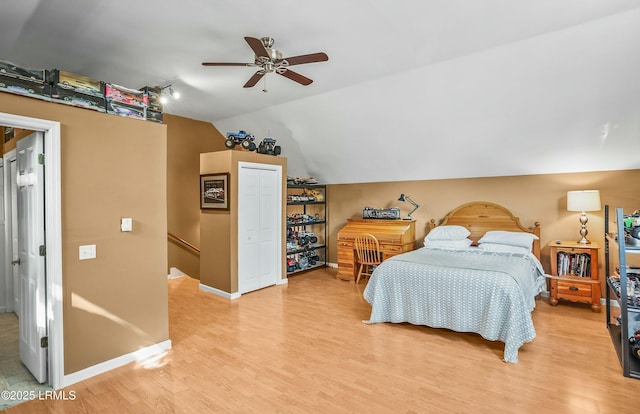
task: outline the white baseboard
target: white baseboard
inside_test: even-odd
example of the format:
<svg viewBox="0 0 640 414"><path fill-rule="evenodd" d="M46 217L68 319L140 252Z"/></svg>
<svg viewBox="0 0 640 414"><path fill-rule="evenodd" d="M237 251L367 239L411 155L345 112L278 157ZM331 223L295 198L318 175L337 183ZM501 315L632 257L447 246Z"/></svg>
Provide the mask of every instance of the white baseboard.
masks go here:
<svg viewBox="0 0 640 414"><path fill-rule="evenodd" d="M241 294L237 292L232 293L226 292L216 288L200 283L199 286L200 290L207 292L212 293L218 296L231 300L237 299L241 297ZM281 285L288 284L288 277L283 279L278 279L275 285Z"/></svg>
<svg viewBox="0 0 640 414"><path fill-rule="evenodd" d="M63 381L62 388L84 380L122 366L132 362L142 361L150 357L158 355L171 349L172 344L170 339L112 359L64 376Z"/></svg>
<svg viewBox="0 0 640 414"><path fill-rule="evenodd" d="M200 283L199 286L200 290L214 294L230 300L233 300L238 298L242 295L237 292L233 293L229 293Z"/></svg>
<svg viewBox="0 0 640 414"><path fill-rule="evenodd" d="M326 265L328 267L334 268L338 268L338 264L337 263L333 263L327 262Z"/></svg>
<svg viewBox="0 0 640 414"><path fill-rule="evenodd" d="M170 270L168 277L168 279L172 279L182 277L186 274L185 273L178 269L174 267L171 267Z"/></svg>

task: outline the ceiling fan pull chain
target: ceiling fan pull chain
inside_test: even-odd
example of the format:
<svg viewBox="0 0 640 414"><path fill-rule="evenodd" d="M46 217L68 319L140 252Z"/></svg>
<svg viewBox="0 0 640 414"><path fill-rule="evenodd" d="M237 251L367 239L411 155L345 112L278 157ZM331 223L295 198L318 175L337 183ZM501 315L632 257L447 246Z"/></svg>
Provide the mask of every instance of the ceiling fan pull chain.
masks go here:
<svg viewBox="0 0 640 414"><path fill-rule="evenodd" d="M265 93L267 93L268 92L266 84L267 82L267 78L266 76L262 79L264 79L263 87L262 91Z"/></svg>

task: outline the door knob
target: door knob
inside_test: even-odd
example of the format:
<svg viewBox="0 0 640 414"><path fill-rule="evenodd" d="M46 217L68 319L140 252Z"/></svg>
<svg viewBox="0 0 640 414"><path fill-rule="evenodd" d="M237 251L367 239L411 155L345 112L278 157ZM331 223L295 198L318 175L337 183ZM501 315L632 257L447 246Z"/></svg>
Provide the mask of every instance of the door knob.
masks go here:
<svg viewBox="0 0 640 414"><path fill-rule="evenodd" d="M17 265L15 264L20 265L21 263L21 261L19 257L18 259L11 261L12 266L13 265Z"/></svg>

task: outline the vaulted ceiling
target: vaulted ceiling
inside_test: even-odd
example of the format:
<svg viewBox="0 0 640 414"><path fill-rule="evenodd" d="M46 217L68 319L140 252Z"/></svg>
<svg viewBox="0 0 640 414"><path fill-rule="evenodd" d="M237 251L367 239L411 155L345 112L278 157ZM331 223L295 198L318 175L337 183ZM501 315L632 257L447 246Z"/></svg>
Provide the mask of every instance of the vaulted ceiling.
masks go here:
<svg viewBox="0 0 640 414"><path fill-rule="evenodd" d="M166 113L212 122L222 132L244 129L255 133L258 139L269 136L277 139L289 161L290 175L311 175L327 183L387 181L640 168L640 76L640 0L407 0L392 2L388 0L303 2L291 0L252 1L194 0L148 2L124 0L23 0L3 5L0 15L0 59L35 68L57 68L133 88L171 85L182 97L166 105ZM275 45L285 57L317 52L327 52L329 61L295 66L295 71L315 81L306 87L276 74L267 74L253 89L242 86L256 72L256 67L204 67L202 61L253 62L254 55L244 37L274 37Z"/></svg>

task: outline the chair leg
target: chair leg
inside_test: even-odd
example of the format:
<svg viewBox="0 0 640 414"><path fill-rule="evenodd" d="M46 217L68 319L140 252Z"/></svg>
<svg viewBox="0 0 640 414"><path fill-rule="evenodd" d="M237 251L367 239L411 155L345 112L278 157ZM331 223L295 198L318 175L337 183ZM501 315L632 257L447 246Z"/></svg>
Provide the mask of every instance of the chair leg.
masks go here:
<svg viewBox="0 0 640 414"><path fill-rule="evenodd" d="M365 265L361 264L360 263L358 271L358 275L355 283L358 284L362 275L363 266Z"/></svg>

